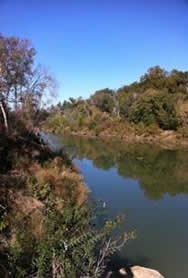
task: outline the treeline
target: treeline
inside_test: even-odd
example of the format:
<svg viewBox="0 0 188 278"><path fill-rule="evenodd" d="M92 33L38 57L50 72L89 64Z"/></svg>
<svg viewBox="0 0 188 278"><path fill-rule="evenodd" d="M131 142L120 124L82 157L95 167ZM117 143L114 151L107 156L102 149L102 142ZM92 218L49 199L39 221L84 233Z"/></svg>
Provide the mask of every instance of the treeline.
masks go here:
<svg viewBox="0 0 188 278"><path fill-rule="evenodd" d="M76 99L72 98L68 100L51 107L50 115L47 126L55 130L67 130L76 131L80 130L91 131L97 135L101 133L104 129L108 129L114 132L114 129L121 133L122 129L130 132L151 130L155 131L160 130L177 130L187 126L188 104L188 71L185 72L176 70L169 72L157 66L151 68L141 77L139 81L122 87L117 90L113 90L108 88L96 91L89 99L84 100L81 98Z"/></svg>

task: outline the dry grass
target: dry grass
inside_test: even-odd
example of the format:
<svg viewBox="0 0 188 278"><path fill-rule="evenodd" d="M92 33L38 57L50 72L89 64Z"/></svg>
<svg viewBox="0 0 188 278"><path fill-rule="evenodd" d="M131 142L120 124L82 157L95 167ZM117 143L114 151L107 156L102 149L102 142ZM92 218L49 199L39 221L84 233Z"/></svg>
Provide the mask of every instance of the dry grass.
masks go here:
<svg viewBox="0 0 188 278"><path fill-rule="evenodd" d="M46 185L55 195L57 199L61 199L65 202L69 201L77 202L80 204L84 202L87 198L88 194L88 190L86 186L83 181L81 174L73 167L68 167L64 164L64 160L60 157L57 157L51 161L44 167L36 163L30 167L30 173L36 178L38 185Z"/></svg>

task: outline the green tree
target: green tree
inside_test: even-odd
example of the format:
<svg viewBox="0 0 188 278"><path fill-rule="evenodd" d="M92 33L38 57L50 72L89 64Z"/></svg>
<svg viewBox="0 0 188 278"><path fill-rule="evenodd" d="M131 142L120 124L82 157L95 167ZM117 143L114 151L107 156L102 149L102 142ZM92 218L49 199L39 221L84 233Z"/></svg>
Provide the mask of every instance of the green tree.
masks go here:
<svg viewBox="0 0 188 278"><path fill-rule="evenodd" d="M133 93L132 91L130 92L128 87L126 86L122 88L120 88L117 92L117 97L119 104L120 111L120 115L123 117L128 117L129 111L129 110L132 105L136 100L138 98L139 94L136 92Z"/></svg>
<svg viewBox="0 0 188 278"><path fill-rule="evenodd" d="M168 91L173 94L176 95L176 99L183 99L183 100L188 98L188 72L184 72L176 70L172 70L167 79Z"/></svg>
<svg viewBox="0 0 188 278"><path fill-rule="evenodd" d="M158 66L156 66L148 69L147 73L140 78L140 86L142 87L142 91L146 91L148 89L156 89L158 90L166 88L166 83L168 74L167 71L166 71Z"/></svg>
<svg viewBox="0 0 188 278"><path fill-rule="evenodd" d="M91 103L101 110L103 112L105 112L112 113L115 106L114 97L114 91L107 88L104 89L100 90L99 90L94 93L91 97Z"/></svg>
<svg viewBox="0 0 188 278"><path fill-rule="evenodd" d="M0 34L0 105L1 113L3 117L4 125L8 131L8 114L9 110L14 111L15 117L17 119L27 120L30 124L33 123L34 117L37 123L39 118L37 116L40 109L44 107L44 101L47 102L56 89L56 83L54 78L45 70L40 67L34 68L34 57L36 53L30 42L26 39L22 39L15 37L6 37Z"/></svg>
<svg viewBox="0 0 188 278"><path fill-rule="evenodd" d="M14 103L15 110L17 110L19 101L24 88L26 87L28 82L28 78L32 73L33 58L36 52L29 41L24 39L20 39L16 37L6 37L0 34L0 99L1 109L3 116L6 129L8 129L8 123L6 110L10 103Z"/></svg>
<svg viewBox="0 0 188 278"><path fill-rule="evenodd" d="M135 123L143 122L145 125L158 124L160 128L165 129L170 129L174 130L178 127L179 123L179 121L176 109L174 98L166 93L167 92L158 91L150 89L140 96L138 100L134 103L130 110L129 115L129 120Z"/></svg>

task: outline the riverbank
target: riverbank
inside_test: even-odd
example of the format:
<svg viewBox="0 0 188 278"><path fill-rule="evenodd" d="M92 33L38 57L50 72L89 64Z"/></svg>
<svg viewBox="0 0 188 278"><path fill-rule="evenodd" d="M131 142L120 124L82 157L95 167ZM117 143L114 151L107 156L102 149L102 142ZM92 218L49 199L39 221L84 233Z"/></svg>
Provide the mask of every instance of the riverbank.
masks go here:
<svg viewBox="0 0 188 278"><path fill-rule="evenodd" d="M116 140L120 140L123 142L130 144L138 144L136 143L145 144L155 144L161 146L162 148L166 148L175 149L179 147L187 147L188 145L188 140L183 139L178 136L180 135L173 131L161 131L161 133L157 135L153 135L141 134L143 135L133 134L127 135L127 134L119 136L118 134L108 134L110 133L103 131L105 132L101 132L99 135L95 135L79 132L72 132L72 135L82 136L90 138L99 138L105 141Z"/></svg>
<svg viewBox="0 0 188 278"><path fill-rule="evenodd" d="M3 166L0 171L0 270L4 277L10 274L13 278L13 272L16 277L25 277L32 275L43 277L56 277L57 274L61 277L82 277L87 274L88 277L93 277L94 273L98 276L104 272L108 261L111 255L120 249L129 239L133 239L134 235L132 232L113 238L112 232L121 222L121 218L118 217L113 220L104 221L103 225L97 228L95 224L95 215L88 201L88 195L89 191L83 180L82 175L77 168L63 151L54 152L45 144L33 133L8 135L4 134L0 134L0 154L1 162Z"/></svg>
<svg viewBox="0 0 188 278"><path fill-rule="evenodd" d="M86 221L87 213L85 203L88 197L88 190L84 182L81 174L69 159L65 153L55 153L50 150L47 145L41 143L38 137L31 133L12 135L0 134L0 161L1 165L0 174L0 273L5 277L25 277L36 272L41 272L40 277L45 277L52 271L50 266L53 261L50 252L45 248L51 248L48 244L52 244L55 253L56 247L55 240L62 240L58 230L60 228L66 232L65 223L62 227L61 217L62 213L73 213L75 206L80 213L80 217L84 217L80 221ZM68 225L71 225L72 220L65 215L63 216ZM53 225L58 225L59 228L53 231ZM79 232L79 221L75 221ZM69 230L70 235L74 238L74 234ZM64 235L64 240L68 240L68 236ZM80 210L85 210L85 217L83 214ZM47 261L49 265L46 265Z"/></svg>
<svg viewBox="0 0 188 278"><path fill-rule="evenodd" d="M145 143L158 144L165 147L176 148L180 146L188 147L188 123L187 119L188 115L187 86L187 72L174 71L168 72L158 66L150 68L146 74L141 76L140 80L128 85L123 86L116 90L106 88L96 91L87 99L77 98L78 99L71 98L53 107L49 112L45 125L49 130L53 130L57 133L66 132L83 136L94 136L106 139L111 138L120 139L125 142Z"/></svg>
<svg viewBox="0 0 188 278"><path fill-rule="evenodd" d="M170 131L166 130L166 131L161 130L154 133L155 132L150 132L150 131L146 133L142 132L132 131L130 133L126 132L122 132L122 128L119 132L117 130L107 129L100 132L96 134L96 132L89 130L86 129L74 130L67 128L61 130L57 129L48 129L48 128L44 130L46 130L57 135L61 134L70 135L86 138L91 139L100 139L104 141L105 142L114 141L118 141L123 143L132 144L149 144L158 146L164 149L183 149L188 147L188 138L182 135L182 133L175 131Z"/></svg>

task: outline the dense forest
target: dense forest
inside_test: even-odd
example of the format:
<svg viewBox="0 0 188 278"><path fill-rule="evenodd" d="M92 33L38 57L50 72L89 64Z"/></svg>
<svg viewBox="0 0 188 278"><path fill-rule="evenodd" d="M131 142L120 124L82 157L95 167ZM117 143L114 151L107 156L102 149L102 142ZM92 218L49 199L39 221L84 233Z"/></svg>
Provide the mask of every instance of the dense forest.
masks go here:
<svg viewBox="0 0 188 278"><path fill-rule="evenodd" d="M49 111L49 116L45 125L49 129L59 133L63 132L76 133L82 135L100 136L106 138L110 136L114 136L124 139L128 139L141 138L155 135L160 137L168 135L169 139L187 138L188 134L188 124L187 120L188 112L188 72L179 71L174 69L170 73L158 66L150 68L138 81L115 90L107 88L97 91L86 100L80 98L76 99L72 98L68 100L51 107Z"/></svg>
<svg viewBox="0 0 188 278"><path fill-rule="evenodd" d="M133 234L125 233L119 237L111 234L121 221L121 217L117 217L114 221L106 219L97 227L95 215L97 208L90 204L88 197L89 193L80 173L63 150L55 153L42 141L37 127L45 121L49 113L46 105L56 92L56 81L44 68L35 66L35 59L36 51L28 40L0 35L0 277L9 277L100 277L104 274L111 255L122 247Z"/></svg>

